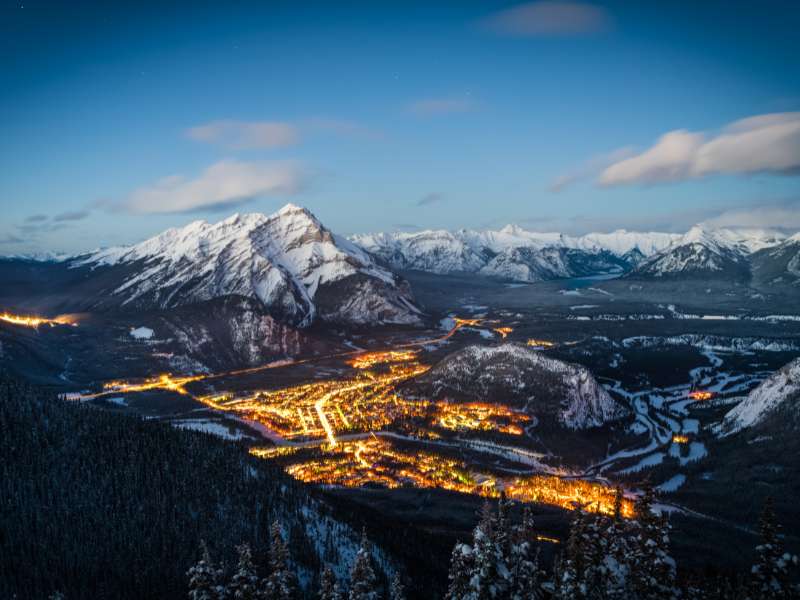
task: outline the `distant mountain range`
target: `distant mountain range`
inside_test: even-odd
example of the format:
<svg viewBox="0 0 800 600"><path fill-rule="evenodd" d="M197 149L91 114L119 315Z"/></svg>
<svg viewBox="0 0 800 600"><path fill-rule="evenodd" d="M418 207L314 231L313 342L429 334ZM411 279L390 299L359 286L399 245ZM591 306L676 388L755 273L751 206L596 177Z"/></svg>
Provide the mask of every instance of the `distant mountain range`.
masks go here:
<svg viewBox="0 0 800 600"><path fill-rule="evenodd" d="M683 235L653 232L642 233L620 230L610 233L592 233L577 237L562 234L529 232L510 224L499 231L433 230L411 233L380 233L352 236L352 241L397 269L411 269L440 273L473 273L511 281L530 282L613 273L641 279L655 279L707 277L740 280L752 277L762 284L796 284L800 279L800 234L790 237L777 231L758 229L711 229L698 224Z"/></svg>

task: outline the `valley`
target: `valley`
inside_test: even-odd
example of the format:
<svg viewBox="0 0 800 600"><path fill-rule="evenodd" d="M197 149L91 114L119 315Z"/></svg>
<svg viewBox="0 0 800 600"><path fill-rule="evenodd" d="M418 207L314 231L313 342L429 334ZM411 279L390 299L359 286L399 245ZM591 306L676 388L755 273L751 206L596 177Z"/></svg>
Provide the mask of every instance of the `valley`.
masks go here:
<svg viewBox="0 0 800 600"><path fill-rule="evenodd" d="M294 479L330 490L349 489L368 498L378 490L438 490L489 499L503 492L512 499L568 510L581 506L607 513L613 509L615 484L627 489L623 511L630 511L637 489L648 479L660 491L662 505L688 522L725 519L692 502L693 487L713 483L713 475L697 468L712 458L718 444L710 429L738 400L800 351L800 323L788 317L761 318L755 311L736 314L736 330L730 330L731 319L710 318L694 304L676 305L621 298L613 279L583 279L520 287L485 281L466 285L456 312L438 298L439 286L427 288L424 274L406 273L423 302L441 314L437 328L426 331L393 328L357 333L342 341L334 330L325 334L330 353L272 361L263 365L216 372L177 373L91 383L95 390L70 390L64 397L209 433L247 445L252 455L282 467ZM632 409L629 414L586 430L562 430L533 407L500 398L471 399L448 393L442 396L420 393L419 380L449 356L469 348L503 348L507 344L557 360L586 366L613 400ZM448 290L459 290L458 276L448 276ZM128 349L146 346L154 338L128 343ZM47 326L36 335L53 333Z"/></svg>

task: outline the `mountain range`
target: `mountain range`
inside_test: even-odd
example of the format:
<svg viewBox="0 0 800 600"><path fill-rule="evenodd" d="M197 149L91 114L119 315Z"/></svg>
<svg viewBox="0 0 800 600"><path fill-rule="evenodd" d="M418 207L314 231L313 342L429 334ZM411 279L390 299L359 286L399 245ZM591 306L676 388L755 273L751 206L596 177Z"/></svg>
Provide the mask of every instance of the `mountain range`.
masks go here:
<svg viewBox="0 0 800 600"><path fill-rule="evenodd" d="M719 229L696 225L683 235L670 233L617 231L610 233L592 233L577 237L556 233L527 232L514 224L495 231L458 230L453 232L442 230L369 234L353 236L351 240L396 269L413 269L443 274L461 272L520 282L535 282L555 279L614 273L633 278L652 279L709 277L740 280L752 277L765 284L783 283L794 284L800 279L800 235L791 236L772 230L735 228Z"/></svg>
<svg viewBox="0 0 800 600"><path fill-rule="evenodd" d="M166 311L232 298L246 300L249 311L256 310L285 326L302 329L318 322L346 326L421 324L423 317L408 283L395 270L420 270L439 274L470 273L506 281L533 282L608 274L642 280L711 279L795 288L800 282L800 233L790 237L773 230L694 227L684 234L620 231L579 236L530 232L512 224L499 230L433 230L414 233L381 233L342 237L328 230L309 210L289 204L273 214L237 214L215 224L197 220L181 228L173 228L137 244L101 249L80 255L36 261L11 256L0 261L3 278L11 284L2 299L4 304L53 313L73 312Z"/></svg>

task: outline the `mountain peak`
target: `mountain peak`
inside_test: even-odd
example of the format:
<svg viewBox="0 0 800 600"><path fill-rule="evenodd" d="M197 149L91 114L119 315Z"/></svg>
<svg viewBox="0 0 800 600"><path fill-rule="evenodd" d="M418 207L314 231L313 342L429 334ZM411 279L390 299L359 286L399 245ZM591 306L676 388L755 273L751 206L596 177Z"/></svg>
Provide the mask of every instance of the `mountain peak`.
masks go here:
<svg viewBox="0 0 800 600"><path fill-rule="evenodd" d="M343 238L333 235L306 209L290 204L268 217L260 213L234 214L214 224L196 221L180 229L171 229L133 246L111 248L78 258L74 266L122 266L118 285L109 295L108 303L160 309L207 301L224 296L241 296L256 300L281 320L302 326L310 324L315 318L342 323L391 323L414 324L419 322L418 312L406 284L375 263L370 256ZM358 296L361 302L343 302L352 295ZM342 289L352 288L350 294L343 294Z"/></svg>
<svg viewBox="0 0 800 600"><path fill-rule="evenodd" d="M514 224L508 224L502 228L499 232L505 234L517 236L525 235L526 231L518 225Z"/></svg>
<svg viewBox="0 0 800 600"><path fill-rule="evenodd" d="M276 214L281 215L299 212L311 214L307 209L298 205L292 203L288 203L278 210Z"/></svg>

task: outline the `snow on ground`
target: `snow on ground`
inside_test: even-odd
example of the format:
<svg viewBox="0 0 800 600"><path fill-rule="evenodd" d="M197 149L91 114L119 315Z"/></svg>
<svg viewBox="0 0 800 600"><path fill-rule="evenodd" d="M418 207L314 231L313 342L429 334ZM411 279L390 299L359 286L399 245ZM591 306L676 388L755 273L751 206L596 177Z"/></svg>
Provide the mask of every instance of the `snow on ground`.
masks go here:
<svg viewBox="0 0 800 600"><path fill-rule="evenodd" d="M154 331L147 327L142 326L135 328L131 328L130 333L129 331L130 336L136 339L150 339L154 336Z"/></svg>
<svg viewBox="0 0 800 600"><path fill-rule="evenodd" d="M449 331L453 329L456 324L455 320L451 317L446 317L441 319L439 323L440 329L445 331Z"/></svg>
<svg viewBox="0 0 800 600"><path fill-rule="evenodd" d="M127 406L127 401L122 397L112 397L114 398L109 398L105 401L115 404L119 406Z"/></svg>
<svg viewBox="0 0 800 600"><path fill-rule="evenodd" d="M683 433L690 433L694 434L698 433L699 427L699 420L695 419L685 418L687 419L683 419L682 428Z"/></svg>
<svg viewBox="0 0 800 600"><path fill-rule="evenodd" d="M200 419L196 420L192 420L172 421L171 424L176 427L183 429L188 429L207 433L230 440L239 440L244 438L245 436L242 432L237 430L232 433L230 429L225 425L217 421L213 421L206 419Z"/></svg>
<svg viewBox="0 0 800 600"><path fill-rule="evenodd" d="M583 305L574 305L569 307L569 310L573 311L576 310L585 310L599 307L599 305L585 304L581 304Z"/></svg>
<svg viewBox="0 0 800 600"><path fill-rule="evenodd" d="M622 474L637 472L643 470L643 469L658 465L662 463L665 457L664 452L657 452L642 459L635 465L619 472Z"/></svg>
<svg viewBox="0 0 800 600"><path fill-rule="evenodd" d="M666 493L674 492L684 484L686 480L686 476L683 474L677 474L657 487L656 489L661 492Z"/></svg>

